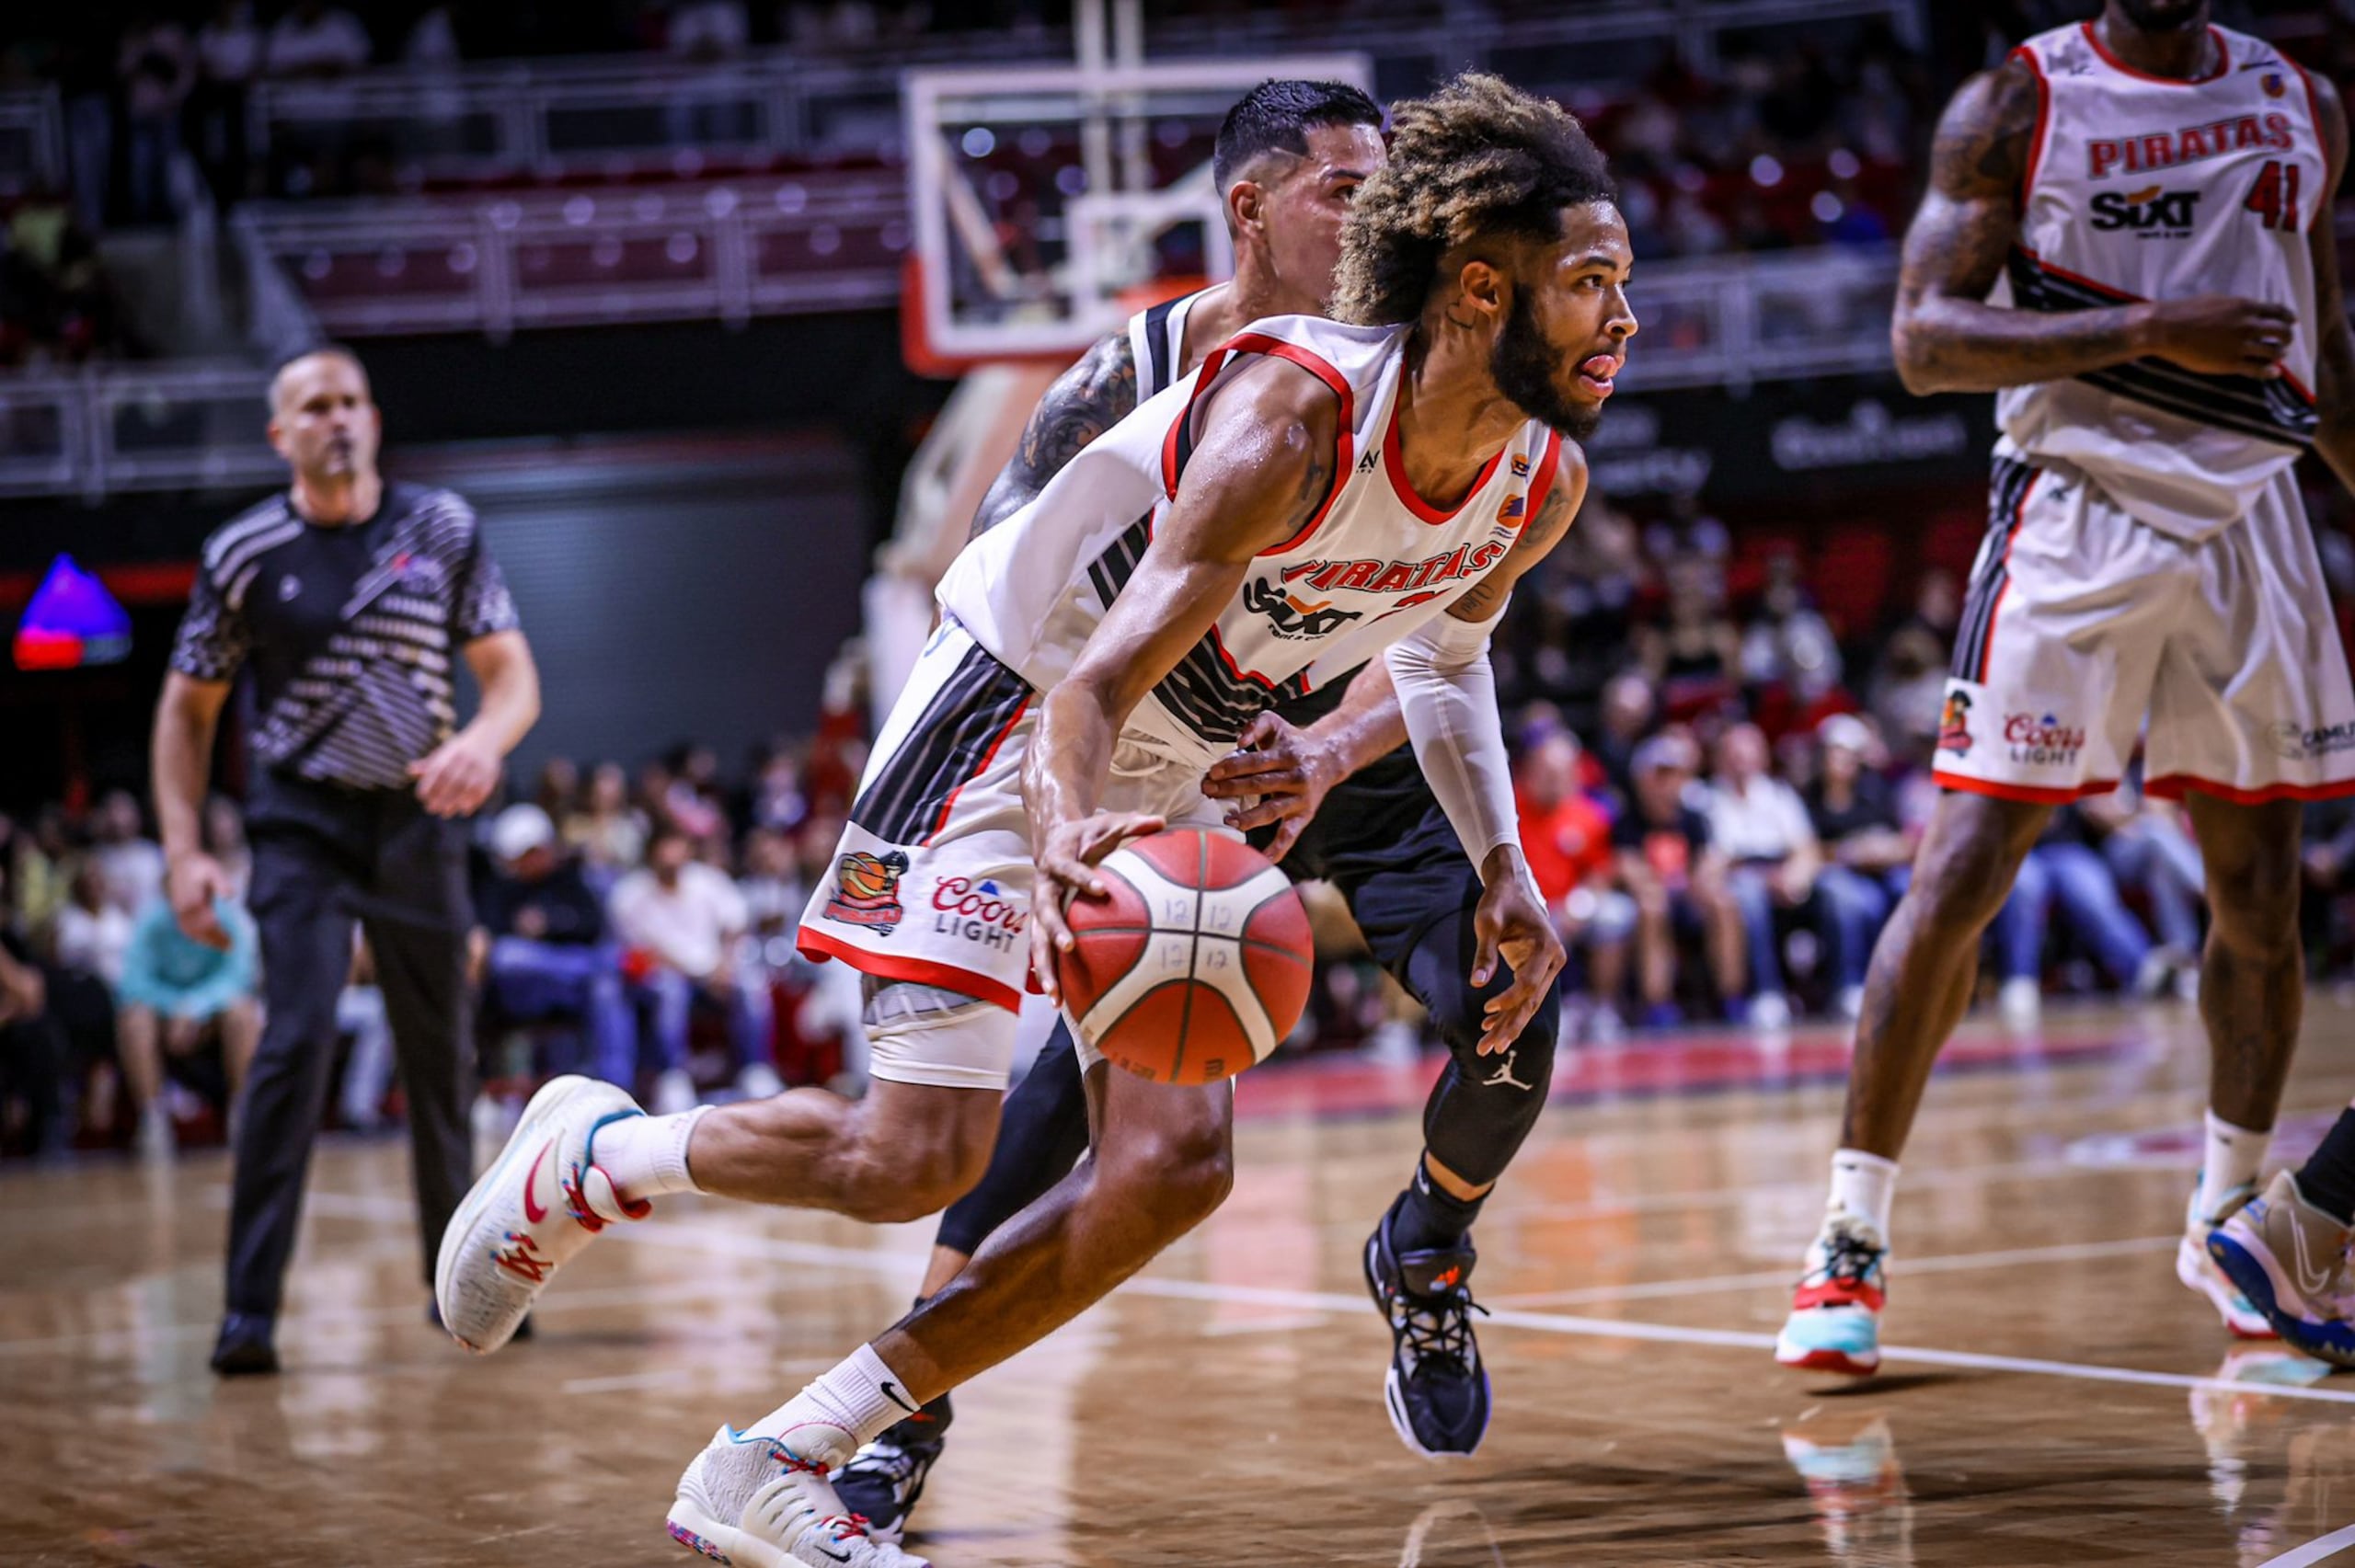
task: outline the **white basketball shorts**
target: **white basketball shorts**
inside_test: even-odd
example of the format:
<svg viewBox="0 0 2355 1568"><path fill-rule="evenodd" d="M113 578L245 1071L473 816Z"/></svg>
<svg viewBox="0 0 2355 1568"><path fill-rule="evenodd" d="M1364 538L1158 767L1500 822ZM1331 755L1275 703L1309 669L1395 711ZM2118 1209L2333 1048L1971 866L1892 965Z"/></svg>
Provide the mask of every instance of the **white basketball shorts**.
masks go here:
<svg viewBox="0 0 2355 1568"><path fill-rule="evenodd" d="M839 959L872 977L933 985L1019 1013L1025 992L1038 990L1029 974L1028 921L1033 876L1030 832L1019 776L1036 727L1037 692L952 621L945 621L927 645L874 746L829 874L815 890L800 924L797 945L811 959ZM871 1073L878 1079L961 1088L1004 1088L1012 1069L1015 1029L977 1030L951 1025L907 1033L876 1053ZM1116 744L1101 808L1159 814L1170 826L1223 829L1223 808L1200 794L1201 771L1124 738ZM1083 1062L1097 1059L1082 1043Z"/></svg>
<svg viewBox="0 0 2355 1568"><path fill-rule="evenodd" d="M2142 524L2074 469L1997 459L1988 537L1973 570L1945 702L1935 771L1941 785L2008 798L2055 804L2115 788L2142 738L2146 790L2173 799L2191 790L2240 804L2355 795L2355 695L2314 542L2291 474L2278 475L2241 520L2203 541L2189 542Z"/></svg>

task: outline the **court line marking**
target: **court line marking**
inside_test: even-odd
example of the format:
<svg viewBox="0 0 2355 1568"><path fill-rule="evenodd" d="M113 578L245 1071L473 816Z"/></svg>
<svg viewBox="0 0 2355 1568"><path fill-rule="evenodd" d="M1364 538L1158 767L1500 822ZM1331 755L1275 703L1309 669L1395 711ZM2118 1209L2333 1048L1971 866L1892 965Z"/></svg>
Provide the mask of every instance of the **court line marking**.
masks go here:
<svg viewBox="0 0 2355 1568"><path fill-rule="evenodd" d="M2207 1390L2228 1393L2355 1404L2355 1389L2247 1383L2193 1375L1925 1347L1885 1345L1883 1361L2178 1390ZM924 1253L913 1249L904 1253L850 1249L684 1222L667 1226L615 1230L615 1239L635 1244L688 1248L773 1261L824 1265L874 1274L899 1274L918 1269ZM1772 1334L1531 1311L1503 1307L1489 1313L1490 1324L1566 1335L1770 1352L1776 1341ZM1269 1306L1305 1313L1363 1314L1367 1304L1358 1296L1152 1277L1131 1278L1114 1291L1161 1299ZM412 1207L397 1200L322 1193L311 1195L310 1206L352 1217L408 1218Z"/></svg>
<svg viewBox="0 0 2355 1568"><path fill-rule="evenodd" d="M2355 1404L2355 1390L2247 1383L2193 1375L1924 1347L1883 1346L1883 1361L2183 1390L2201 1390ZM821 1262L873 1272L899 1272L913 1259L720 1230L684 1223L663 1231L632 1229L614 1232L622 1240L644 1244L680 1245L797 1263ZM1493 1310L1487 1321L1498 1325L1567 1335L1772 1351L1775 1334L1538 1312L1507 1308ZM1115 1291L1164 1299L1259 1305L1300 1311L1361 1315L1368 1305L1358 1296L1154 1277L1132 1278Z"/></svg>
<svg viewBox="0 0 2355 1568"><path fill-rule="evenodd" d="M1493 1297L1485 1301L1491 1309L1585 1304L1789 1285L1797 1276L1788 1269L1682 1280L1668 1280ZM1955 1272L2040 1262L2085 1260L2170 1250L2179 1244L2180 1235L2095 1242L1904 1259L1891 1266L1905 1275Z"/></svg>
<svg viewBox="0 0 2355 1568"><path fill-rule="evenodd" d="M2257 1568L2306 1568L2355 1546L2355 1526L2349 1526L2329 1533L2259 1564Z"/></svg>

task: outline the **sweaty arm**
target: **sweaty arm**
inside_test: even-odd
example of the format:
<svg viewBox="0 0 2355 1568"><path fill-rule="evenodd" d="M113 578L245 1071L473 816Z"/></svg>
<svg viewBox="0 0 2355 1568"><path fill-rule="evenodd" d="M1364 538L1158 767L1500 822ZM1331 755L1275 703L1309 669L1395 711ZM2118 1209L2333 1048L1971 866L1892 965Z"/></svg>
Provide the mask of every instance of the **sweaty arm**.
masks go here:
<svg viewBox="0 0 2355 1568"><path fill-rule="evenodd" d="M2211 374L2274 375L2289 338L2290 312L2275 305L2215 294L2068 312L2040 312L1988 305L1984 301L2018 238L2020 207L2039 126L2040 86L2034 70L2016 57L1964 83L1948 105L1933 141L1929 188L1905 237L1892 326L1892 345L1901 378L1917 395L1944 391L1982 392L2063 378L2151 355Z"/></svg>
<svg viewBox="0 0 2355 1568"><path fill-rule="evenodd" d="M1033 899L1034 956L1039 976L1053 990L1049 947L1070 947L1060 906L1064 892L1101 893L1092 865L1123 838L1162 826L1157 818L1097 812L1116 737L1135 707L1208 632L1238 593L1254 556L1299 532L1340 479L1334 470L1338 403L1320 380L1282 360L1269 359L1248 365L1212 395L1181 486L1130 580L1081 648L1069 673L1045 694L1022 776L1040 879Z"/></svg>
<svg viewBox="0 0 2355 1568"><path fill-rule="evenodd" d="M1502 875L1527 875L1520 851L1517 813L1488 657L1489 635L1517 578L1547 555L1566 533L1583 499L1588 475L1582 455L1568 442L1561 444L1557 478L1536 514L1496 568L1446 611L1387 651L1386 664L1405 723L1428 784L1485 882Z"/></svg>
<svg viewBox="0 0 2355 1568"><path fill-rule="evenodd" d="M2343 102L2335 86L2325 76L2311 76L2328 170L2326 186L2313 205L2308 239L2315 282L2318 368L2316 394L2319 420L2315 447L2343 485L2355 491L2355 335L2350 335L2338 269L2334 221L2335 198L2346 169L2349 138Z"/></svg>
<svg viewBox="0 0 2355 1568"><path fill-rule="evenodd" d="M969 529L968 542L996 526L1036 498L1048 482L1085 448L1134 409L1139 399L1132 348L1125 332L1103 338L1051 384L1029 417L1016 452L985 494Z"/></svg>

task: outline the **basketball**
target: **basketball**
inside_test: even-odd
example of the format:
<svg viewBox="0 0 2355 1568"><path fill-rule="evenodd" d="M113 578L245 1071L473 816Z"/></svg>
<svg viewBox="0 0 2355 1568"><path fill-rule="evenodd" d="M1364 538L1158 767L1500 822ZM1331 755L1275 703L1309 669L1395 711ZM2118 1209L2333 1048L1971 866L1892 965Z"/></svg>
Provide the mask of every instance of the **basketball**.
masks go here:
<svg viewBox="0 0 2355 1568"><path fill-rule="evenodd" d="M1312 943L1305 910L1285 875L1244 841L1203 830L1168 830L1124 844L1100 863L1109 897L1073 899L1066 915L1075 944L1058 963L1064 1007L1086 1039L1114 1065L1154 1082L1198 1086L1233 1076L1268 1057L1299 1021L1311 982Z"/></svg>

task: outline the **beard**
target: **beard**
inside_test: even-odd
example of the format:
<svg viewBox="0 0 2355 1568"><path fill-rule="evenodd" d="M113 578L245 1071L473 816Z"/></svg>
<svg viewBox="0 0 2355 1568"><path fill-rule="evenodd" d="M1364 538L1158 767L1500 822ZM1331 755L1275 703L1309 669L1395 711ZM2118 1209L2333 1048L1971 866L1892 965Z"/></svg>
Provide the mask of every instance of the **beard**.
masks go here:
<svg viewBox="0 0 2355 1568"><path fill-rule="evenodd" d="M2188 30L2204 22L2208 6L2200 0L2119 0L2119 9L2134 28L2142 32L2161 34Z"/></svg>
<svg viewBox="0 0 2355 1568"><path fill-rule="evenodd" d="M1524 414L1580 442L1589 438L1599 424L1603 407L1571 400L1560 391L1553 377L1558 360L1536 326L1529 291L1518 290L1504 326L1492 347L1489 369L1498 389Z"/></svg>

